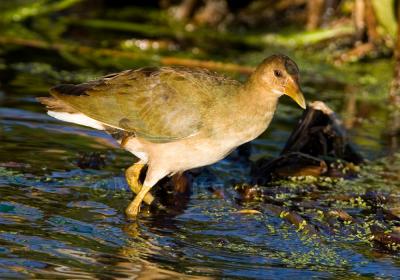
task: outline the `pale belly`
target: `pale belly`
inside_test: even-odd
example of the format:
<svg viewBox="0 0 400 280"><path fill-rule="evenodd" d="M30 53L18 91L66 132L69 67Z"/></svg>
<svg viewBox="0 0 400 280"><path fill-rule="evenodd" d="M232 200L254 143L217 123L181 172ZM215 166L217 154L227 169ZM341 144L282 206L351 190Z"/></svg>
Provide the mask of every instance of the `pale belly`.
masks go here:
<svg viewBox="0 0 400 280"><path fill-rule="evenodd" d="M137 138L133 138L128 141L124 148L140 158L142 162L167 170L171 173L183 172L183 171L212 164L222 159L230 153L231 151L242 143L236 139L235 141L227 139L200 140L196 138L188 139L167 143L150 143Z"/></svg>
<svg viewBox="0 0 400 280"><path fill-rule="evenodd" d="M252 140L260 135L267 127L270 122L262 123L257 127L253 126L251 131L242 131L238 134L236 130L225 130L223 135L219 137L206 137L199 135L176 141L167 143L152 143L139 138L132 138L127 141L124 148L140 158L142 163L146 163L161 170L166 170L170 174L181 172L191 169L208 165L215 163L227 156L230 152L240 145Z"/></svg>

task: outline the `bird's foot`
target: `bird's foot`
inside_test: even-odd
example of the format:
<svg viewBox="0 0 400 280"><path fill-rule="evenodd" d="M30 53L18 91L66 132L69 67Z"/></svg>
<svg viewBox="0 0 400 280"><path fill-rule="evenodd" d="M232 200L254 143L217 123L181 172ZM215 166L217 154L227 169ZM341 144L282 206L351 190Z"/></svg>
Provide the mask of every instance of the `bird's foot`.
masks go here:
<svg viewBox="0 0 400 280"><path fill-rule="evenodd" d="M142 188L142 184L140 182L140 175L142 170L145 165L141 163L135 163L127 169L125 173L128 184L131 190L136 194L140 192ZM150 205L154 202L155 198L154 197L151 193L147 193L144 198L143 200L146 204Z"/></svg>
<svg viewBox="0 0 400 280"><path fill-rule="evenodd" d="M132 219L136 219L140 211L140 203L135 203L135 199L134 201L132 201L126 209L125 212L128 218Z"/></svg>
<svg viewBox="0 0 400 280"><path fill-rule="evenodd" d="M125 211L126 215L130 218L132 219L136 219L140 211L140 207L142 202L146 196L149 192L152 186L143 186L135 198L130 204Z"/></svg>

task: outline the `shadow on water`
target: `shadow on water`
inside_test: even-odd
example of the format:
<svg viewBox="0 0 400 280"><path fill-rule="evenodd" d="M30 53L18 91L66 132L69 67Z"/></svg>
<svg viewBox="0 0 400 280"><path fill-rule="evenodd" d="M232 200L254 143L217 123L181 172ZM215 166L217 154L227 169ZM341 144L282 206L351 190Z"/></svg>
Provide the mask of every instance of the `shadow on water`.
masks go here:
<svg viewBox="0 0 400 280"><path fill-rule="evenodd" d="M81 82L117 69L139 67L146 63L152 63L151 59L137 59L136 63L119 61L108 58L101 61L87 54L77 57L67 51L39 50L26 46L10 46L0 52L0 278L32 277L41 279L74 278L122 279L133 276L144 279L270 278L288 278L295 275L298 279L347 277L364 279L378 277L395 277L400 274L399 257L389 252L372 248L365 232L350 238L326 234L318 237L308 235L256 203L239 203L234 183L248 182L249 166L231 157L203 170L195 179L190 199L182 212L144 214L139 223L128 223L123 212L131 197L123 176L124 169L134 161L131 155L118 149L113 140L100 132L58 121L46 116L43 108L36 102L35 97L46 95L49 87L58 82ZM339 69L325 63L319 55L307 50L283 50L296 59L302 70L302 84L308 100L324 100L340 114L351 131L351 137L366 157L372 160L385 153L385 141L383 135L387 113L382 100L390 78L390 63L386 60L354 64ZM263 156L273 156L278 154L301 113L284 97L274 120L266 133L251 144L251 161ZM225 60L253 65L279 48L271 46L266 52L252 48L245 51L235 50L225 55ZM372 176L367 180L339 184L345 192L358 194L361 183L383 191L387 181ZM99 169L80 169L79 164L82 154L99 153L105 163L98 165ZM113 34L109 29L101 33L95 23L86 22L87 28L98 30L88 41L104 36L110 36L105 44L121 39L123 32ZM66 35L84 40L85 32L79 33L75 23ZM259 214L245 215L237 212L244 208L259 209ZM174 51L183 56L190 56L193 51L188 48ZM210 57L205 53L198 56L206 58L220 57L216 50ZM209 191L210 187L224 195L217 195ZM130 30L137 27L130 25L123 28ZM342 206L347 209L355 209L348 205ZM201 46L208 51L211 46ZM246 77L237 75L240 80Z"/></svg>

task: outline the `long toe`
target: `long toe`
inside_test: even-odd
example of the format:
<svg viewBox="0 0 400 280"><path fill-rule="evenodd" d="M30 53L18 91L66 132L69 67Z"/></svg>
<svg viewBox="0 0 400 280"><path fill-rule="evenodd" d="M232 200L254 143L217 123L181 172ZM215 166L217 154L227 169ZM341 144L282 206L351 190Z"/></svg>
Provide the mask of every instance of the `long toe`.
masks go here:
<svg viewBox="0 0 400 280"><path fill-rule="evenodd" d="M132 202L131 203L126 209L125 212L128 218L135 219L136 219L139 213L140 209L140 205L137 205Z"/></svg>

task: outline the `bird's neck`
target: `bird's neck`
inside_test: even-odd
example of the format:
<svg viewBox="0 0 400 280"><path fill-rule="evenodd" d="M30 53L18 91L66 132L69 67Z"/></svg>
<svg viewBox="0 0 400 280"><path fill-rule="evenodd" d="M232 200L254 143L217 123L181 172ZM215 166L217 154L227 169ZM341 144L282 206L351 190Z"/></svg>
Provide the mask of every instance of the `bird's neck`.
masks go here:
<svg viewBox="0 0 400 280"><path fill-rule="evenodd" d="M236 112L240 112L236 116L236 127L243 135L244 142L252 140L264 132L269 125L275 112L279 96L263 88L246 83L242 87L237 97L240 100L235 104L241 104L241 108Z"/></svg>
<svg viewBox="0 0 400 280"><path fill-rule="evenodd" d="M246 111L255 118L261 121L268 117L271 112L272 116L275 111L277 106L278 100L280 96L273 92L273 90L260 85L260 84L249 79L246 83L242 85L241 92L237 95L241 100L241 104L246 104Z"/></svg>

